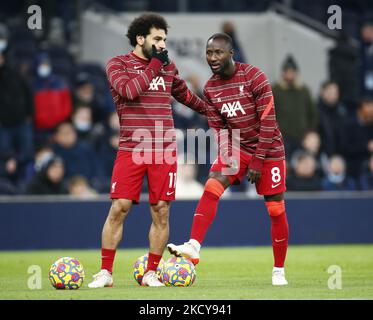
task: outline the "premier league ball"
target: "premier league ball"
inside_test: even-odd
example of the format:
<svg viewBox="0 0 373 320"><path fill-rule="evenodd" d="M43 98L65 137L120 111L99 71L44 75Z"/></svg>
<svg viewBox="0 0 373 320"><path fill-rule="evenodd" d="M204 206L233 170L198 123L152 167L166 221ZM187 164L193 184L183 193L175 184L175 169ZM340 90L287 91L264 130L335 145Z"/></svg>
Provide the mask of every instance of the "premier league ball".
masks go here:
<svg viewBox="0 0 373 320"><path fill-rule="evenodd" d="M144 273L147 267L148 261L148 254L145 254L137 259L133 267L134 277L134 278L140 286L144 275ZM157 271L157 272L160 276L162 266L165 260L161 259L158 266Z"/></svg>
<svg viewBox="0 0 373 320"><path fill-rule="evenodd" d="M168 261L164 263L162 269L161 278L163 282L166 286L177 286L184 287L191 286L194 282L196 278L196 272L194 264L188 259L183 257L171 257Z"/></svg>
<svg viewBox="0 0 373 320"><path fill-rule="evenodd" d="M69 257L62 257L52 264L49 274L49 278L53 287L57 289L77 289L81 287L83 283L85 275L84 269L81 263L77 259Z"/></svg>

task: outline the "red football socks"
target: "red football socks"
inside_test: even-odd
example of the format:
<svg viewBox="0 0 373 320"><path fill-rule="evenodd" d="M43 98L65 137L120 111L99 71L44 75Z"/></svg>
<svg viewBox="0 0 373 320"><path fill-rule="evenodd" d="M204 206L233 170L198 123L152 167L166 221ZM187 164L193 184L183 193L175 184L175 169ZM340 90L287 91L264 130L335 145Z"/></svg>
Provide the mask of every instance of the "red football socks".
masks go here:
<svg viewBox="0 0 373 320"><path fill-rule="evenodd" d="M288 243L289 232L288 223L287 219L286 212L284 212L280 215L276 216L271 216L271 220L272 224L271 229L272 244L274 257L274 266L276 267L283 268L284 266L287 251Z"/></svg>
<svg viewBox="0 0 373 320"><path fill-rule="evenodd" d="M210 225L214 219L217 211L219 199L220 197L208 191L204 191L204 192L198 204L193 220L192 231L191 229L190 239L196 239L201 245L205 237L207 231Z"/></svg>
<svg viewBox="0 0 373 320"><path fill-rule="evenodd" d="M162 257L162 255L160 255L149 252L148 257L148 262L146 270L145 270L144 274L150 270L156 271L160 261Z"/></svg>
<svg viewBox="0 0 373 320"><path fill-rule="evenodd" d="M102 248L101 253L102 264L101 265L101 270L105 269L112 273L112 271L116 250L114 249L108 249Z"/></svg>

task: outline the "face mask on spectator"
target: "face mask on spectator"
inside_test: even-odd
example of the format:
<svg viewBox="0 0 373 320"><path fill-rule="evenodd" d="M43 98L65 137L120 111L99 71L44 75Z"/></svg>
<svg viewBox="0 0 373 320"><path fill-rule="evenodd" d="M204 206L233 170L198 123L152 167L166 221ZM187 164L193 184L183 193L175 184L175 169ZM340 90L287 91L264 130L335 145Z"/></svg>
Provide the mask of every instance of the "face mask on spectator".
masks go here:
<svg viewBox="0 0 373 320"><path fill-rule="evenodd" d="M337 184L341 183L345 178L345 174L343 173L335 174L337 173L329 173L328 176L328 178L332 183Z"/></svg>
<svg viewBox="0 0 373 320"><path fill-rule="evenodd" d="M7 47L7 40L1 39L0 42L0 52L3 52Z"/></svg>
<svg viewBox="0 0 373 320"><path fill-rule="evenodd" d="M39 76L43 78L48 77L51 73L51 69L50 65L46 64L43 64L39 66L37 71Z"/></svg>
<svg viewBox="0 0 373 320"><path fill-rule="evenodd" d="M89 121L82 121L76 120L74 123L75 126L78 131L85 132L89 131L91 129L92 125Z"/></svg>

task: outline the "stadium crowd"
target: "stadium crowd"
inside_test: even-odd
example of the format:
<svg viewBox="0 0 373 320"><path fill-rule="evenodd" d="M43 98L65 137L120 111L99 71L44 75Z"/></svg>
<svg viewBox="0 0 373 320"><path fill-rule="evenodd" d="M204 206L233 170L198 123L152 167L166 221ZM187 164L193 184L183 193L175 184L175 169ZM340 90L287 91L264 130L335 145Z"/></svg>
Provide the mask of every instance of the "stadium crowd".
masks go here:
<svg viewBox="0 0 373 320"><path fill-rule="evenodd" d="M70 38L69 32L60 26L60 33L52 32L36 35L20 23L1 23L0 28L0 195L33 194L69 194L81 197L94 197L98 194L109 192L111 174L119 138L119 124L104 70L100 65L79 62L68 50L66 44ZM281 67L281 78L272 83L278 121L285 141L288 173L287 186L289 191L373 190L373 19L362 24L359 34L360 48L355 50L343 41L343 36L330 53L330 78L322 84L317 98L313 98L307 86L301 81L299 72L302 68L292 55L287 56ZM178 188L187 194L188 190L200 190L207 177L209 165L193 165L187 164L179 172ZM195 128L208 129L206 119L175 102L173 106L175 127L180 130ZM202 84L195 73L185 79L192 90L202 96ZM242 52L237 42L237 60L242 61L250 56L248 52ZM250 185L246 182L241 185L234 187L232 191L247 191ZM227 22L222 29L233 34L235 27Z"/></svg>

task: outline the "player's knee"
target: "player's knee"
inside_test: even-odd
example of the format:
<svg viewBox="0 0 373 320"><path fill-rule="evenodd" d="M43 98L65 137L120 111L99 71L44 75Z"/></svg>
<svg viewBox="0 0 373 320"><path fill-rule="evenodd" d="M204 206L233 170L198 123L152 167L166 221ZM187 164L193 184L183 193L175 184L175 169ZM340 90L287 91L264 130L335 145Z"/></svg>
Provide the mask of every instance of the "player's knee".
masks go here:
<svg viewBox="0 0 373 320"><path fill-rule="evenodd" d="M168 224L169 218L169 210L170 206L169 202L165 201L159 201L157 204L153 205L152 204L153 217L153 221L155 224L166 225Z"/></svg>
<svg viewBox="0 0 373 320"><path fill-rule="evenodd" d="M113 203L114 211L117 212L128 213L132 205L132 201L131 200L123 199L116 199L112 201L114 202Z"/></svg>
<svg viewBox="0 0 373 320"><path fill-rule="evenodd" d="M111 209L109 215L109 219L114 223L122 223L128 214L132 204L132 202L128 200L122 199L114 199L112 203Z"/></svg>
<svg viewBox="0 0 373 320"><path fill-rule="evenodd" d="M160 201L152 206L153 211L164 215L164 214L168 213L170 205L168 201L166 201L160 200Z"/></svg>
<svg viewBox="0 0 373 320"><path fill-rule="evenodd" d="M279 201L273 201L265 202L268 212L271 217L277 217L285 213L285 201L283 200Z"/></svg>
<svg viewBox="0 0 373 320"><path fill-rule="evenodd" d="M225 190L225 189L222 183L218 180L214 178L209 178L206 183L205 186L204 190L211 193L215 195L219 198L222 196Z"/></svg>

